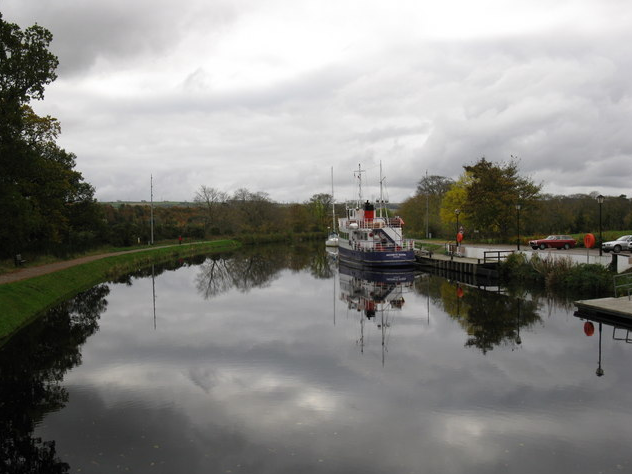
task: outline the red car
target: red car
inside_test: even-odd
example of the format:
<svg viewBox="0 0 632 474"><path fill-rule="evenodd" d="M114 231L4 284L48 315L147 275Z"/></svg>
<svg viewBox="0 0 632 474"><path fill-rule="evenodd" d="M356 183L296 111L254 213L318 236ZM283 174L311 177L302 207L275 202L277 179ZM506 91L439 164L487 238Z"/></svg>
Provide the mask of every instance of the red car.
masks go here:
<svg viewBox="0 0 632 474"><path fill-rule="evenodd" d="M539 248L541 249L552 248L563 249L567 249L572 248L576 246L576 240L570 236L566 235L551 235L543 239L533 240L529 241L529 245L535 250Z"/></svg>

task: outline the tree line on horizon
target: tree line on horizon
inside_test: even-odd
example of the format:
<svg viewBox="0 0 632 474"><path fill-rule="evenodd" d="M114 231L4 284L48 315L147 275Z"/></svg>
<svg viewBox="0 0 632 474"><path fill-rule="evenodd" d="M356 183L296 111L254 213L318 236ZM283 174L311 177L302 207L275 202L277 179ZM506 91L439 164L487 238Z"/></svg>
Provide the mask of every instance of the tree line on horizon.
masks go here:
<svg viewBox="0 0 632 474"><path fill-rule="evenodd" d="M493 163L483 158L473 165L464 165L464 171L458 180L436 175L423 177L418 183L415 195L402 203L399 210L406 222L408 232L420 238L430 235L452 239L461 228L468 238L504 242L515 241L518 235L572 234L602 231L632 229L632 200L625 195L613 196L602 196L602 205L598 201L599 193L564 195L541 194L542 185L537 185L530 179L518 175L518 160L514 156L509 162ZM460 229L456 228L457 214Z"/></svg>
<svg viewBox="0 0 632 474"><path fill-rule="evenodd" d="M230 193L202 184L195 194L193 206L152 207L148 204L115 206L96 202L94 189L75 168L76 156L60 147L56 142L61 130L59 122L51 116L39 117L30 106L31 101L43 99L45 87L56 79L57 57L48 50L53 34L37 24L22 30L18 25L4 21L0 12L0 223L0 257L7 258L19 253L28 253L66 255L105 245L125 246L149 242L153 228L154 240L229 237L247 234L280 234L326 232L332 228L332 195L319 192L303 203L280 204L272 201L267 193L240 188ZM481 158L477 163L464 167L464 172L456 181L443 176L426 176L419 181L415 195L401 204L399 212L406 221L406 231L409 236L426 237L428 232L435 237L452 239L456 231L457 208L459 224L469 236L506 241L517 233L517 204L521 205L520 218L521 234L568 233L596 231L600 213L594 195L555 196L540 194L541 187L520 175L516 159L506 163L494 163ZM604 230L632 228L631 201L625 196L605 197L601 222ZM335 204L335 216L344 215L344 204Z"/></svg>

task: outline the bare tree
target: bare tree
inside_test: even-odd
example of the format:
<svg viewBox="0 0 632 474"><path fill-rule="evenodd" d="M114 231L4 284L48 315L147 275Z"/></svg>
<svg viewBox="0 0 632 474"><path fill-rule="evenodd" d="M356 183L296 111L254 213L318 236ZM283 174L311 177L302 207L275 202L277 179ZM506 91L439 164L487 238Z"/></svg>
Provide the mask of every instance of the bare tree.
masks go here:
<svg viewBox="0 0 632 474"><path fill-rule="evenodd" d="M201 185L194 198L194 200L199 206L204 207L206 211L205 226L205 234L208 229L217 229L218 233L222 228L221 222L222 214L222 206L227 200L227 194L212 187Z"/></svg>

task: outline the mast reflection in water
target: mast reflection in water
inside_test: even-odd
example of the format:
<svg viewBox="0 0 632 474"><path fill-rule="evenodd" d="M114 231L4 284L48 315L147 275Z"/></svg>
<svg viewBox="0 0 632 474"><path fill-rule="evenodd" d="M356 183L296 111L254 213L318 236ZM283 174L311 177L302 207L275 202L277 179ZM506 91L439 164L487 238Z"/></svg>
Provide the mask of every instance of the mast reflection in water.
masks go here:
<svg viewBox="0 0 632 474"><path fill-rule="evenodd" d="M402 309L405 302L404 294L412 290L414 275L413 269L395 269L389 270L351 267L341 262L339 266L340 298L347 303L348 309L357 311L360 315L360 334L357 342L360 347L361 352L364 352L365 342L365 321L374 322L381 333L382 364L384 364L387 347L387 337L397 311Z"/></svg>
<svg viewBox="0 0 632 474"><path fill-rule="evenodd" d="M595 320L591 338L585 331L587 321L573 317L574 305L522 291L519 296L491 293L429 274L407 274L388 281L336 267L321 248L267 247L243 249L233 254L176 262L140 272L96 287L48 313L0 349L0 472L165 473L245 472L250 473L380 473L407 472L440 473L624 472L631 469L632 420L630 371L632 348L622 327ZM366 328L359 335L359 316Z"/></svg>

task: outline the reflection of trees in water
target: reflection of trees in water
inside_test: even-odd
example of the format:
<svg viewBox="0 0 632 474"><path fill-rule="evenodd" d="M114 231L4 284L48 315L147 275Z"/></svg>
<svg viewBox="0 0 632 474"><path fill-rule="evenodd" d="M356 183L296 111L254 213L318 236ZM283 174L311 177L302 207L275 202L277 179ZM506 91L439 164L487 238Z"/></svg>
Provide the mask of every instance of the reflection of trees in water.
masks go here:
<svg viewBox="0 0 632 474"><path fill-rule="evenodd" d="M278 276L281 271L289 268L294 271L300 271L309 267L311 273L317 278L331 278L334 274L324 250L320 247L309 245L289 246L268 245L257 247L247 247L229 255L221 254L210 256L200 265L200 270L196 278L196 284L198 291L208 299L219 295L235 288L242 292L247 292L254 288L262 288L268 286Z"/></svg>
<svg viewBox="0 0 632 474"><path fill-rule="evenodd" d="M63 408L68 399L68 394L60 384L66 371L81 363L80 347L88 337L98 331L98 319L108 304L105 299L110 289L105 285L98 285L50 311L46 315L12 338L0 351L0 468L7 473L69 473L69 466L57 457L54 442L32 437L33 430L46 414Z"/></svg>
<svg viewBox="0 0 632 474"><path fill-rule="evenodd" d="M332 265L332 261L321 242L308 242L294 245L286 250L288 261L287 267L294 271L301 271L307 269L314 278L321 279L329 279L334 277L334 271L335 265Z"/></svg>
<svg viewBox="0 0 632 474"><path fill-rule="evenodd" d="M325 249L320 249L320 252L314 252L308 266L312 276L318 279L329 279L335 277L335 269L336 265Z"/></svg>
<svg viewBox="0 0 632 474"><path fill-rule="evenodd" d="M423 272L419 277L414 280L414 287L416 293L427 296L434 305L442 307L443 303L441 292L442 285L446 282L445 278Z"/></svg>
<svg viewBox="0 0 632 474"><path fill-rule="evenodd" d="M541 287L537 285L533 287L526 287L521 285L513 284L506 288L508 295L520 298L527 298L538 302L541 307L547 307L550 315L554 310L573 311L575 307L574 302L578 300L587 298L585 294L573 294L569 292L554 292L549 289Z"/></svg>
<svg viewBox="0 0 632 474"><path fill-rule="evenodd" d="M280 253L276 257L257 252L248 252L244 254L236 254L228 258L223 255L215 255L209 258L200 266L200 270L196 278L196 283L198 291L203 294L205 298L210 298L225 292L234 287L242 292L247 292L254 288L267 286L285 266L285 262Z"/></svg>
<svg viewBox="0 0 632 474"><path fill-rule="evenodd" d="M201 264L199 273L196 277L196 286L199 292L203 295L205 299L208 299L228 291L232 286L230 275L230 271L227 265L228 259L220 255L216 255L207 258L205 262Z"/></svg>
<svg viewBox="0 0 632 474"><path fill-rule="evenodd" d="M520 329L530 327L541 319L537 311L538 307L537 302L512 298L502 295L480 291L464 292L463 301L469 306L469 310L459 321L466 330L469 336L466 345L476 347L484 353L500 345L508 345L515 346L521 344L520 335Z"/></svg>
<svg viewBox="0 0 632 474"><path fill-rule="evenodd" d="M112 281L114 282L131 286L134 279L138 279L160 275L168 271L174 271L185 266L198 265L204 262L206 256L194 256L192 257L180 258L167 262L153 264L121 276Z"/></svg>
<svg viewBox="0 0 632 474"><path fill-rule="evenodd" d="M521 345L520 330L528 328L542 319L538 313L539 299L528 298L529 294L525 291L520 292L520 298L464 286L441 277L425 275L414 283L418 293L427 295L435 305L442 307L446 313L459 322L468 335L466 346L475 347L485 353L498 345L516 346Z"/></svg>

